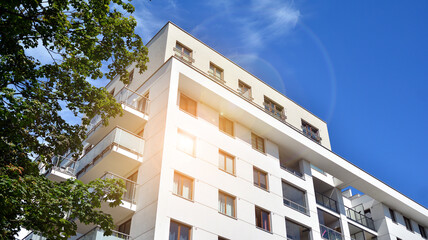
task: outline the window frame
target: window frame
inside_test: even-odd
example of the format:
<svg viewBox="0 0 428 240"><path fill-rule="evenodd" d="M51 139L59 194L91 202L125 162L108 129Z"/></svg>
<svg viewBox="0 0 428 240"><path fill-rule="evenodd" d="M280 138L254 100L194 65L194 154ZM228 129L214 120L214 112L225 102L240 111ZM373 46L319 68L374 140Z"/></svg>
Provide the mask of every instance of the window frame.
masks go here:
<svg viewBox="0 0 428 240"><path fill-rule="evenodd" d="M255 186L259 188L264 190L269 191L268 173L267 172L260 169L256 167L253 167L253 182L254 186ZM261 180L260 182L261 177L260 174L264 174L265 175L266 187L267 188L263 188L261 185ZM257 172L257 181L259 182L255 183L256 179L254 179L254 173Z"/></svg>
<svg viewBox="0 0 428 240"><path fill-rule="evenodd" d="M212 62L210 62L209 69L208 74L209 72L209 76L210 76L214 79L222 83L224 83L225 82L224 77L224 69L220 67ZM219 79L216 75L217 70L216 72L217 69L220 73L220 77ZM211 67L213 67L213 71L211 73Z"/></svg>
<svg viewBox="0 0 428 240"><path fill-rule="evenodd" d="M178 129L177 134L177 149L193 157L197 156L196 155L196 136L193 135L187 132L180 129ZM180 140L180 135L183 135L187 137L192 139L193 141L192 153L187 152L184 148L183 150L178 143Z"/></svg>
<svg viewBox="0 0 428 240"><path fill-rule="evenodd" d="M130 235L130 230L132 222L132 218L129 219L123 222L117 227L117 231L122 234L129 235ZM124 228L126 229L124 230L129 230L127 231L123 231L124 229L122 229L120 228ZM127 226L125 225L129 224L129 226ZM129 227L129 229L126 228L128 228Z"/></svg>
<svg viewBox="0 0 428 240"><path fill-rule="evenodd" d="M271 115L272 116L281 121L285 121L286 118L285 113L285 107L280 104L279 104L265 95L264 96L264 101L263 103L265 111ZM277 115L278 113L279 115L279 116ZM273 109L273 113L272 111Z"/></svg>
<svg viewBox="0 0 428 240"><path fill-rule="evenodd" d="M251 132L251 144L253 149L258 151L264 154L266 153L265 139L261 137L253 132ZM258 141L259 139L263 140L261 141L263 145L262 146L263 151L262 149L261 151L258 147ZM255 140L256 146L253 145L253 144L253 137L255 137L256 141Z"/></svg>
<svg viewBox="0 0 428 240"><path fill-rule="evenodd" d="M236 157L220 149L219 150L219 164L218 168L223 171L234 176L236 176ZM233 166L232 172L227 171L227 157L230 157L233 161L232 168ZM220 156L223 156L223 160L224 162L223 164L224 168L223 170L220 166Z"/></svg>
<svg viewBox="0 0 428 240"><path fill-rule="evenodd" d="M404 216L403 217L406 229L412 232L414 232L411 222L412 221L408 218Z"/></svg>
<svg viewBox="0 0 428 240"><path fill-rule="evenodd" d="M224 201L225 205L224 206L225 212L221 212L220 208L219 210L218 208L218 212L226 216L236 219L236 196L234 196L223 191L219 190L218 195L218 200L220 200L220 196L223 195L224 197ZM233 200L233 207L232 216L227 214L226 212L227 200L229 198Z"/></svg>
<svg viewBox="0 0 428 240"><path fill-rule="evenodd" d="M397 223L397 221L395 211L390 208L389 207L389 211L392 222Z"/></svg>
<svg viewBox="0 0 428 240"><path fill-rule="evenodd" d="M193 202L194 194L194 178L191 177L176 171L174 171L173 182L173 189L172 193L177 196L182 198ZM191 181L191 188L189 192L190 192L190 198L185 197L183 194L183 188L184 184L183 183L184 181L182 180L183 178ZM175 181L175 177L176 175L180 177L179 181L177 184L177 194L175 191L175 186L174 188ZM180 193L181 191L181 195ZM180 183L182 184L179 184Z"/></svg>
<svg viewBox="0 0 428 240"><path fill-rule="evenodd" d="M255 217L256 227L259 229L263 230L267 232L272 233L272 225L271 212L267 210L256 205L255 208ZM263 228L263 212L267 213L268 215L268 229ZM259 210L260 212L260 217L261 215L260 222L261 220L260 225L262 226L258 226L257 215L257 211Z"/></svg>
<svg viewBox="0 0 428 240"><path fill-rule="evenodd" d="M238 79L238 93L242 96L246 98L246 99L253 100L252 93L252 87L241 80ZM249 92L248 97L244 95L245 93L241 90L244 89L240 86L244 86L242 87L247 88Z"/></svg>
<svg viewBox="0 0 428 240"><path fill-rule="evenodd" d="M418 225L419 231L422 238L427 239L427 234L424 226L423 226L419 224Z"/></svg>
<svg viewBox="0 0 428 240"><path fill-rule="evenodd" d="M218 128L219 126L219 131L223 133L232 137L235 137L235 128L234 124L235 125L233 121L221 115L219 115L219 123ZM227 122L225 123L230 122L232 126L232 131L233 132L229 133L225 130L221 129L221 121L223 120Z"/></svg>
<svg viewBox="0 0 428 240"><path fill-rule="evenodd" d="M193 63L194 62L193 55L193 50L185 45L178 41L176 41L176 44L174 48L177 50L174 54L176 56L185 61L189 63ZM185 54L184 50L187 50L189 53L189 55ZM182 56L186 55L188 57L188 61L185 57ZM180 46L181 47L181 51L178 47L176 46ZM176 52L180 52L181 55L180 55Z"/></svg>
<svg viewBox="0 0 428 240"><path fill-rule="evenodd" d="M180 240L180 233L181 227L184 227L189 229L189 234L188 239L191 240L192 238L192 226L188 225L178 221L171 219L170 222L170 227L168 240L170 238L171 234L171 223L173 222L178 225L177 239L173 239L176 240Z"/></svg>
<svg viewBox="0 0 428 240"><path fill-rule="evenodd" d="M320 130L316 127L315 127L307 121L303 119L301 119L302 126L301 126L303 134L309 138L319 143L321 142L322 138L320 136ZM313 138L312 135L312 134L307 135L309 134L305 133L305 128L309 130L306 131L309 131L315 135L316 135L316 139Z"/></svg>
<svg viewBox="0 0 428 240"><path fill-rule="evenodd" d="M198 106L198 102L195 100L182 93L180 93L179 101L178 105L180 110L194 117L197 117L198 109L197 111ZM194 105L195 110L194 114L188 110L188 108L186 104L186 109L182 107L182 98L188 99L186 100L189 102L194 102L195 106Z"/></svg>

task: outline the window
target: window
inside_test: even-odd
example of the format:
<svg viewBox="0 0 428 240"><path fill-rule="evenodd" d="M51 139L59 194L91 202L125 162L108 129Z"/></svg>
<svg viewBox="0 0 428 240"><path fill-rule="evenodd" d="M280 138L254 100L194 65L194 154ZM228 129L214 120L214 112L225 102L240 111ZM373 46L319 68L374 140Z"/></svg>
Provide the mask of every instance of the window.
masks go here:
<svg viewBox="0 0 428 240"><path fill-rule="evenodd" d="M176 56L189 63L195 62L194 61L192 57L192 50L177 42L176 45L175 49L174 47L175 56Z"/></svg>
<svg viewBox="0 0 428 240"><path fill-rule="evenodd" d="M254 184L255 185L263 189L268 190L268 184L267 173L259 169L255 168L253 168L253 172Z"/></svg>
<svg viewBox="0 0 428 240"><path fill-rule="evenodd" d="M303 134L315 141L319 143L321 140L320 136L319 135L319 130L308 123L306 121L302 120L302 128Z"/></svg>
<svg viewBox="0 0 428 240"><path fill-rule="evenodd" d="M129 235L130 234L131 220L130 218L129 220L125 222L120 225L119 224L118 231L118 232Z"/></svg>
<svg viewBox="0 0 428 240"><path fill-rule="evenodd" d="M216 80L222 82L224 82L223 77L223 69L222 69L214 64L212 63L210 63L209 75L212 77Z"/></svg>
<svg viewBox="0 0 428 240"><path fill-rule="evenodd" d="M229 240L223 237L220 237L219 235L218 240Z"/></svg>
<svg viewBox="0 0 428 240"><path fill-rule="evenodd" d="M235 157L232 156L222 151L219 151L219 168L229 173L234 175L235 173Z"/></svg>
<svg viewBox="0 0 428 240"><path fill-rule="evenodd" d="M186 96L182 94L180 96L180 103L179 105L180 109L196 117L197 105L196 101L193 100Z"/></svg>
<svg viewBox="0 0 428 240"><path fill-rule="evenodd" d="M238 92L244 97L251 100L252 99L251 88L250 86L239 80L238 83Z"/></svg>
<svg viewBox="0 0 428 240"><path fill-rule="evenodd" d="M309 240L310 238L310 229L299 224L293 222L287 219L286 220L286 230L287 236L286 236L288 240Z"/></svg>
<svg viewBox="0 0 428 240"><path fill-rule="evenodd" d="M256 226L260 228L270 232L271 230L271 221L270 212L267 211L256 206L255 208L256 222Z"/></svg>
<svg viewBox="0 0 428 240"><path fill-rule="evenodd" d="M196 155L195 154L195 146L196 138L180 130L178 130L177 148L182 151L192 156Z"/></svg>
<svg viewBox="0 0 428 240"><path fill-rule="evenodd" d="M392 221L395 223L397 222L396 219L395 212L391 209L389 209L390 216Z"/></svg>
<svg viewBox="0 0 428 240"><path fill-rule="evenodd" d="M298 189L291 185L283 181L282 184L283 197L283 201L284 205L285 205L303 213L307 213L305 192L299 189Z"/></svg>
<svg viewBox="0 0 428 240"><path fill-rule="evenodd" d="M264 103L265 111L266 111L276 118L283 121L285 120L284 108L280 105L270 99L265 96L264 99Z"/></svg>
<svg viewBox="0 0 428 240"><path fill-rule="evenodd" d="M222 116L220 116L219 119L219 130L223 132L232 136L234 136L234 126L232 121Z"/></svg>
<svg viewBox="0 0 428 240"><path fill-rule="evenodd" d="M427 235L424 227L419 224L418 226L419 230L420 233L423 238L427 239Z"/></svg>
<svg viewBox="0 0 428 240"><path fill-rule="evenodd" d="M187 177L175 172L174 174L174 178L173 193L184 198L191 200L193 199L193 193L192 195L193 189L193 179Z"/></svg>
<svg viewBox="0 0 428 240"><path fill-rule="evenodd" d="M123 200L130 202L135 204L136 184L138 175L138 171L137 171L131 175L127 178L130 181L125 181L126 189L126 191L123 196Z"/></svg>
<svg viewBox="0 0 428 240"><path fill-rule="evenodd" d="M235 202L236 198L232 196L222 192L219 192L219 196L218 200L219 206L219 212L231 217L235 217L236 216L235 207Z"/></svg>
<svg viewBox="0 0 428 240"><path fill-rule="evenodd" d="M110 95L114 96L115 91L114 87L109 93L110 93Z"/></svg>
<svg viewBox="0 0 428 240"><path fill-rule="evenodd" d="M134 69L132 69L129 74L129 81L128 85L130 85L132 83L134 76Z"/></svg>
<svg viewBox="0 0 428 240"><path fill-rule="evenodd" d="M171 219L170 225L170 229L169 240L190 240L191 238L191 227L177 222L172 220Z"/></svg>
<svg viewBox="0 0 428 240"><path fill-rule="evenodd" d="M409 231L413 231L413 230L410 219L408 219L408 218L403 216L406 227Z"/></svg>
<svg viewBox="0 0 428 240"><path fill-rule="evenodd" d="M251 141L253 149L255 149L264 153L265 153L264 139L253 133L251 135Z"/></svg>

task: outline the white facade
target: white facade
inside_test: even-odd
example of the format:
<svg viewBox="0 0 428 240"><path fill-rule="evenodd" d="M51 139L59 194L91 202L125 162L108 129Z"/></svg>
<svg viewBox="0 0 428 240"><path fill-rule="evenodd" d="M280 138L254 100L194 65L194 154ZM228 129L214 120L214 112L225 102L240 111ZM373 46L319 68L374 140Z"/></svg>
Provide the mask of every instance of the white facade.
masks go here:
<svg viewBox="0 0 428 240"><path fill-rule="evenodd" d="M88 146L93 145L76 164L75 171L77 178L87 182L108 172L127 179L138 171L132 178L136 185L129 181L132 196L125 198L122 205L114 209L102 208L113 215L119 233L115 237L149 240L177 239L170 232L179 226L183 240L188 229L191 240L244 239L353 239L405 240L427 239L421 231L428 232L428 209L410 199L331 151L327 125L320 119L172 23L167 23L147 45L149 52L148 70L142 74L135 72L131 83L126 88L116 79L105 87L123 103L124 115L110 121L110 125L106 127L93 120L87 141ZM81 239L102 239L96 230L84 235ZM350 186L366 194L353 196L349 191L341 191ZM79 225L79 237L95 227ZM251 94L240 92L240 82L251 88ZM266 102L273 103L274 108L270 114L265 107ZM403 216L409 219L413 230L408 230ZM219 196L227 202L232 203L219 204ZM390 209L395 213L395 219L393 223ZM223 165L222 155L228 156ZM179 175L184 184L178 183ZM300 229L299 235L293 230ZM62 166L68 166L65 161Z"/></svg>

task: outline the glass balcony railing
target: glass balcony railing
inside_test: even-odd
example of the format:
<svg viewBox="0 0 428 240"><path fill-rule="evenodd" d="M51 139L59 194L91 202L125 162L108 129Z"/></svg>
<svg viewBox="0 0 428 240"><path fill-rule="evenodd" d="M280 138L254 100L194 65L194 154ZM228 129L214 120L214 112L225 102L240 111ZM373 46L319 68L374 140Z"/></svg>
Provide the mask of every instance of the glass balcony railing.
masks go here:
<svg viewBox="0 0 428 240"><path fill-rule="evenodd" d="M125 182L126 190L126 191L122 197L122 200L129 202L133 204L136 204L136 189L137 183L130 180L117 175L109 172L107 172L100 178L103 179L121 179Z"/></svg>
<svg viewBox="0 0 428 240"><path fill-rule="evenodd" d="M335 240L343 240L342 235L341 233L330 228L321 224L320 225L320 231L322 239Z"/></svg>
<svg viewBox="0 0 428 240"><path fill-rule="evenodd" d="M129 240L132 238L127 234L116 231L113 230L113 231L112 235L108 236L104 236L104 232L100 227L96 227L91 230L78 238L75 240L121 240L126 239L124 240Z"/></svg>
<svg viewBox="0 0 428 240"><path fill-rule="evenodd" d="M337 203L335 200L328 197L320 193L316 192L315 191L316 201L317 203L333 211L338 212Z"/></svg>
<svg viewBox="0 0 428 240"><path fill-rule="evenodd" d="M87 169L90 165L94 165L98 159L102 157L107 151L111 149L115 146L119 147L139 156L142 156L144 148L144 139L130 132L119 127L116 127L96 144L93 148L80 158L77 164L76 175L78 176Z"/></svg>
<svg viewBox="0 0 428 240"><path fill-rule="evenodd" d="M375 230L374 222L373 219L366 216L356 211L351 208L345 207L346 213L347 218L352 220L360 224L373 230Z"/></svg>
<svg viewBox="0 0 428 240"><path fill-rule="evenodd" d="M173 48L174 54L175 56L181 59L190 64L191 64L195 61L194 60L190 55L185 53L179 49L175 47Z"/></svg>
<svg viewBox="0 0 428 240"><path fill-rule="evenodd" d="M283 165L280 165L281 168L286 171L300 178L304 179L304 177L302 173L298 171L287 167Z"/></svg>
<svg viewBox="0 0 428 240"><path fill-rule="evenodd" d="M286 117L284 111L284 109L280 110L276 109L277 108L273 105L265 102L263 103L264 105L265 111L276 118L281 121L285 121Z"/></svg>
<svg viewBox="0 0 428 240"><path fill-rule="evenodd" d="M304 206L299 204L284 197L283 196L283 201L284 205L285 205L298 211L302 213L307 214L307 208Z"/></svg>
<svg viewBox="0 0 428 240"><path fill-rule="evenodd" d="M149 100L145 97L133 91L126 87L123 87L114 97L118 103L125 105L145 114L148 114L149 104ZM102 120L101 115L97 115L93 118L92 118L88 126L87 127L88 130L87 135L91 134L102 122Z"/></svg>

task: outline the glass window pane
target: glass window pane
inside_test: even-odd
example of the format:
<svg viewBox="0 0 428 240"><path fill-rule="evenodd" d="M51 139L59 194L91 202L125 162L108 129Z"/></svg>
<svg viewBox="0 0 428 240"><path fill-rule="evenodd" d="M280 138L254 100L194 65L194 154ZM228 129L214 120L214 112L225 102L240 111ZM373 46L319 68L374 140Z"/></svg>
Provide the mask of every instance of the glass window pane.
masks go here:
<svg viewBox="0 0 428 240"><path fill-rule="evenodd" d="M256 224L258 227L262 227L261 211L260 209L256 208L256 212L255 210L256 216Z"/></svg>
<svg viewBox="0 0 428 240"><path fill-rule="evenodd" d="M260 187L267 189L266 176L266 174L262 173L260 173Z"/></svg>
<svg viewBox="0 0 428 240"><path fill-rule="evenodd" d="M178 239L183 240L189 240L190 238L190 228L182 225L180 227L180 238Z"/></svg>
<svg viewBox="0 0 428 240"><path fill-rule="evenodd" d="M253 171L253 174L254 184L259 185L259 176L258 178L259 174L258 172L255 168Z"/></svg>
<svg viewBox="0 0 428 240"><path fill-rule="evenodd" d="M187 178L183 178L183 188L182 192L183 190L182 196L188 199L192 199L192 195L191 197L192 191L192 182L191 180Z"/></svg>
<svg viewBox="0 0 428 240"><path fill-rule="evenodd" d="M234 200L233 198L229 196L228 198L227 196L226 209L226 214L230 216L234 216Z"/></svg>
<svg viewBox="0 0 428 240"><path fill-rule="evenodd" d="M233 158L232 158L229 156L227 156L226 159L226 171L232 174L234 174L234 162Z"/></svg>
<svg viewBox="0 0 428 240"><path fill-rule="evenodd" d="M170 231L169 240L177 240L178 238L178 227L179 227L177 223L171 221L170 224Z"/></svg>
<svg viewBox="0 0 428 240"><path fill-rule="evenodd" d="M219 200L218 198L219 206L219 211L222 213L226 213L225 204L225 196L221 193L219 193Z"/></svg>
<svg viewBox="0 0 428 240"><path fill-rule="evenodd" d="M194 155L194 138L182 132L179 132L178 135L178 149L179 149L191 155Z"/></svg>
<svg viewBox="0 0 428 240"><path fill-rule="evenodd" d="M269 217L269 213L265 212L266 211L262 211L262 228L266 230L270 231Z"/></svg>
<svg viewBox="0 0 428 240"><path fill-rule="evenodd" d="M225 170L225 158L224 160L225 156L221 153L219 153L219 168L223 170Z"/></svg>

